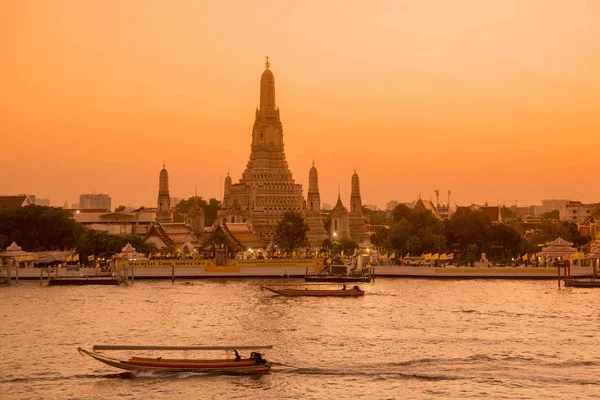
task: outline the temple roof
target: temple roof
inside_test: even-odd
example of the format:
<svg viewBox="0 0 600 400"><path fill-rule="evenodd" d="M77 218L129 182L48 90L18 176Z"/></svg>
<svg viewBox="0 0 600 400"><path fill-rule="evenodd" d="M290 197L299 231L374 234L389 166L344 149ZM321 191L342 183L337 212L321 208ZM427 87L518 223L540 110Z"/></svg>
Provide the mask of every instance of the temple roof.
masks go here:
<svg viewBox="0 0 600 400"><path fill-rule="evenodd" d="M0 208L16 209L28 205L33 204L29 196L25 195L19 195L15 196L0 196Z"/></svg>
<svg viewBox="0 0 600 400"><path fill-rule="evenodd" d="M174 246L179 247L188 242L195 247L199 247L200 245L198 239L189 226L184 223L154 223L146 236L146 240L152 236L157 236L168 246Z"/></svg>
<svg viewBox="0 0 600 400"><path fill-rule="evenodd" d="M241 250L265 248L264 244L247 223L224 223L220 225L220 227L230 240Z"/></svg>

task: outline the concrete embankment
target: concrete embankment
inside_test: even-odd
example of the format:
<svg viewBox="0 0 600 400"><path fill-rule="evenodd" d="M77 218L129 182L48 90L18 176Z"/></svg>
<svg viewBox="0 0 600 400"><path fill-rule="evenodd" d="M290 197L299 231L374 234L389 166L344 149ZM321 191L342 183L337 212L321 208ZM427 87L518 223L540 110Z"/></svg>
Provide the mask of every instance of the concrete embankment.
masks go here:
<svg viewBox="0 0 600 400"><path fill-rule="evenodd" d="M429 267L389 266L375 266L374 271L376 277L416 278L461 279L505 278L510 279L557 279L557 268L515 267L445 267L441 268ZM133 268L133 275L135 279L191 279L214 278L265 278L286 277L303 278L307 272L307 267L288 266L230 267L200 267L168 268ZM93 268L80 268L80 271L73 271L59 270L59 276L92 276L99 271ZM40 279L40 268L20 268L18 272L19 279ZM573 276L591 276L590 268L574 268L571 272ZM308 267L308 272L314 275L315 271ZM48 275L44 273L44 280ZM16 276L12 274L13 281Z"/></svg>

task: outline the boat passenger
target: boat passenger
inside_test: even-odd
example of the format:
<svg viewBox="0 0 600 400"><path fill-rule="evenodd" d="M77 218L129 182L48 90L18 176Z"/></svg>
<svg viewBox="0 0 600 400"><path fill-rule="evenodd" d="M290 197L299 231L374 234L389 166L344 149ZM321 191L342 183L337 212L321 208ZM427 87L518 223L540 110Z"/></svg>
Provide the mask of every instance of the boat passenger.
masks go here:
<svg viewBox="0 0 600 400"><path fill-rule="evenodd" d="M360 289L358 285L355 285L353 288L353 290L359 291Z"/></svg>
<svg viewBox="0 0 600 400"><path fill-rule="evenodd" d="M233 350L235 354L235 361L240 361L241 359L241 358L237 350Z"/></svg>
<svg viewBox="0 0 600 400"><path fill-rule="evenodd" d="M342 290L346 290L346 285L344 284L342 288Z"/></svg>

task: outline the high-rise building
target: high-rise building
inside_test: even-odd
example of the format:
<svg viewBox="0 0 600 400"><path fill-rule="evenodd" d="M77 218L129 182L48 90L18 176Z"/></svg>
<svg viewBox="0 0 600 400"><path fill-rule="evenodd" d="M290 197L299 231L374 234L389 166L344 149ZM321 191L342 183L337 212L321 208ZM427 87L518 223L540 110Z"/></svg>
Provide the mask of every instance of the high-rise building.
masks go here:
<svg viewBox="0 0 600 400"><path fill-rule="evenodd" d="M159 188L157 201L157 205L156 222L172 222L171 201L169 193L169 186L168 173L166 169L164 162L163 164L163 168L160 172L159 177Z"/></svg>
<svg viewBox="0 0 600 400"><path fill-rule="evenodd" d="M111 209L111 197L107 194L81 194L80 197L79 204L78 208L83 209L103 209L107 210Z"/></svg>
<svg viewBox="0 0 600 400"><path fill-rule="evenodd" d="M279 109L276 105L274 76L270 69L270 64L267 57L266 68L261 77L260 84L260 105L255 114L255 120L252 132L251 151L248 163L238 183L232 183L229 175L225 181L224 198L218 216L225 222L245 222L250 224L263 241L268 242L272 239L276 225L282 218L286 211L302 212L304 203L301 184L296 184L288 167L284 151L283 132Z"/></svg>

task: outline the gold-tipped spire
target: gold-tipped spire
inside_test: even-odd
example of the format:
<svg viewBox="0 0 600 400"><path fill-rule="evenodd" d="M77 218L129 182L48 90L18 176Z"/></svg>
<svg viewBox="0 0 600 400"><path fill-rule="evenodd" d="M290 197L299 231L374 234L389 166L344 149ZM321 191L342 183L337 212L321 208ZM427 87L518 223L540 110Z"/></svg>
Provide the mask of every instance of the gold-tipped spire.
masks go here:
<svg viewBox="0 0 600 400"><path fill-rule="evenodd" d="M269 69L270 65L269 58L267 54L266 59L265 65L266 69Z"/></svg>
<svg viewBox="0 0 600 400"><path fill-rule="evenodd" d="M163 160L163 169L166 169L165 162L165 160Z"/></svg>
<svg viewBox="0 0 600 400"><path fill-rule="evenodd" d="M315 166L314 156L312 162L312 167L316 167Z"/></svg>

